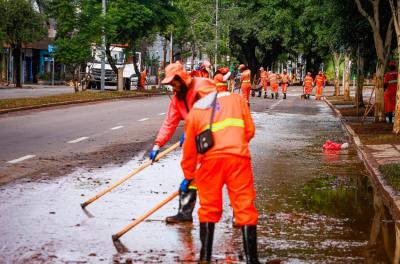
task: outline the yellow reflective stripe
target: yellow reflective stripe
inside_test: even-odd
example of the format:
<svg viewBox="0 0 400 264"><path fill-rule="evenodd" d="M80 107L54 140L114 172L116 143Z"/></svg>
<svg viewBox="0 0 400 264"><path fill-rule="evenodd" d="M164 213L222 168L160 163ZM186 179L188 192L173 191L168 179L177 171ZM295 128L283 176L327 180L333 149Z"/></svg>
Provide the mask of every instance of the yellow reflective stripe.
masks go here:
<svg viewBox="0 0 400 264"><path fill-rule="evenodd" d="M241 82L246 83L250 83L250 80L244 80Z"/></svg>
<svg viewBox="0 0 400 264"><path fill-rule="evenodd" d="M243 127L244 129L244 120L242 119L232 118L228 118L222 121L213 123L212 126L212 132L215 132L223 129L230 126L237 127ZM203 131L207 129L209 129L210 125L208 125L204 127Z"/></svg>
<svg viewBox="0 0 400 264"><path fill-rule="evenodd" d="M398 83L397 82L397 78L396 80L391 80L387 82L390 84Z"/></svg>
<svg viewBox="0 0 400 264"><path fill-rule="evenodd" d="M188 189L193 190L197 190L197 187L195 186L191 186L191 184L188 188Z"/></svg>
<svg viewBox="0 0 400 264"><path fill-rule="evenodd" d="M226 86L229 84L225 82L219 82L221 83L216 83L216 86Z"/></svg>

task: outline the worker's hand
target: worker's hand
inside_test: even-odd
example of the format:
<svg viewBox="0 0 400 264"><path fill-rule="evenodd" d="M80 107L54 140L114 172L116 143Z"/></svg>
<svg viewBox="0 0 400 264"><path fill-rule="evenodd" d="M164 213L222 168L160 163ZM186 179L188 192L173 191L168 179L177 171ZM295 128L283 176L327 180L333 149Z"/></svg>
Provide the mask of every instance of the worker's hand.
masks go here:
<svg viewBox="0 0 400 264"><path fill-rule="evenodd" d="M183 132L182 134L179 141L179 145L181 148L183 144L185 139L185 135Z"/></svg>
<svg viewBox="0 0 400 264"><path fill-rule="evenodd" d="M179 189L182 192L187 192L190 184L192 180L190 180L184 179L181 183Z"/></svg>
<svg viewBox="0 0 400 264"><path fill-rule="evenodd" d="M157 144L155 144L152 150L149 155L149 159L153 162L154 162L159 152L160 148Z"/></svg>

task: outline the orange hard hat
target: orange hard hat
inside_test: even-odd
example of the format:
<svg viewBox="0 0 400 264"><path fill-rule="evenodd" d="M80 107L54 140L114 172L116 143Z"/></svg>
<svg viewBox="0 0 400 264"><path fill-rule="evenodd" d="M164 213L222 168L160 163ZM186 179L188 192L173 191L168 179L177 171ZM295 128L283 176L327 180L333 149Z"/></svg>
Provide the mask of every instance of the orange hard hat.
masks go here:
<svg viewBox="0 0 400 264"><path fill-rule="evenodd" d="M201 97L203 97L212 92L216 92L218 90L214 81L208 78L198 77L194 83L193 90Z"/></svg>
<svg viewBox="0 0 400 264"><path fill-rule="evenodd" d="M247 67L243 64L240 64L239 67L240 71L241 70L245 68Z"/></svg>
<svg viewBox="0 0 400 264"><path fill-rule="evenodd" d="M229 72L229 68L225 67L220 67L217 71L218 73L225 74Z"/></svg>
<svg viewBox="0 0 400 264"><path fill-rule="evenodd" d="M311 72L307 72L307 75L311 75Z"/></svg>
<svg viewBox="0 0 400 264"><path fill-rule="evenodd" d="M182 64L178 62L176 62L168 65L165 69L165 78L162 80L162 84L169 84L177 75L184 83L185 81L186 86L189 87L192 80L192 78L189 74L189 73L185 71Z"/></svg>
<svg viewBox="0 0 400 264"><path fill-rule="evenodd" d="M211 65L212 64L208 61L204 61L202 64L202 67L210 67Z"/></svg>
<svg viewBox="0 0 400 264"><path fill-rule="evenodd" d="M259 68L260 71L265 69L262 67Z"/></svg>
<svg viewBox="0 0 400 264"><path fill-rule="evenodd" d="M322 70L321 72L320 70L318 74L320 75L323 74Z"/></svg>

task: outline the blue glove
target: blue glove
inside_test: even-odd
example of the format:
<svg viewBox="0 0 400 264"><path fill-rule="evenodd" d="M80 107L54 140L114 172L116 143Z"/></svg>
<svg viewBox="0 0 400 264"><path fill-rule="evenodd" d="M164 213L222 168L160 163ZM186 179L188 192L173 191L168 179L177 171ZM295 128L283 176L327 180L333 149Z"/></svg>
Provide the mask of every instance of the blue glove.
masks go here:
<svg viewBox="0 0 400 264"><path fill-rule="evenodd" d="M152 150L149 155L149 159L153 162L154 162L156 158L159 153L159 147L158 145L154 145L154 146Z"/></svg>
<svg viewBox="0 0 400 264"><path fill-rule="evenodd" d="M185 139L185 135L183 132L180 138L180 142L179 140L180 144L179 144L181 148L183 144Z"/></svg>
<svg viewBox="0 0 400 264"><path fill-rule="evenodd" d="M182 192L184 192L188 191L188 188L192 180L190 180L184 179L181 183L179 189Z"/></svg>

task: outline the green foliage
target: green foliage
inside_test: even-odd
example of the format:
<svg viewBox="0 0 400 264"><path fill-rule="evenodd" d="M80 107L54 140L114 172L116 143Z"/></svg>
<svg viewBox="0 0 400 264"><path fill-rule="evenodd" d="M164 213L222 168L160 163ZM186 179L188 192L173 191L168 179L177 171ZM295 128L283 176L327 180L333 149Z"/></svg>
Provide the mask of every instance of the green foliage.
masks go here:
<svg viewBox="0 0 400 264"><path fill-rule="evenodd" d="M47 32L46 28L45 17L34 10L30 1L24 0L0 0L0 12L1 18L0 33L0 37L3 41L12 45L13 46L18 46L24 43L30 43L41 39L45 37Z"/></svg>
<svg viewBox="0 0 400 264"><path fill-rule="evenodd" d="M388 184L392 186L396 191L400 192L400 163L390 163L392 164L388 164L381 166L379 168Z"/></svg>
<svg viewBox="0 0 400 264"><path fill-rule="evenodd" d="M53 15L56 19L58 32L55 44L56 49L54 55L56 60L71 66L74 68L90 59L91 55L91 43L99 39L100 35L100 30L101 21L99 15L101 11L97 0L53 0L52 5Z"/></svg>

